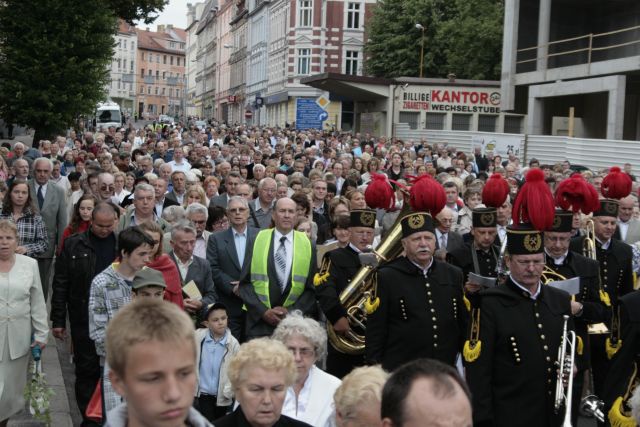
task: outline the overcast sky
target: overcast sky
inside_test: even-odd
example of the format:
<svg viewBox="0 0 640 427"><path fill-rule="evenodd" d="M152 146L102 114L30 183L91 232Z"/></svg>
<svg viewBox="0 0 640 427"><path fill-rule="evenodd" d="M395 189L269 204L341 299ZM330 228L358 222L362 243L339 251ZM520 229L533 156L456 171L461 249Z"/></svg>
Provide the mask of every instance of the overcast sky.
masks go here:
<svg viewBox="0 0 640 427"><path fill-rule="evenodd" d="M150 26L152 30L155 30L158 24L172 24L176 27L183 29L185 29L187 24L187 3L191 3L193 4L198 3L198 0L170 0L154 23ZM145 28L146 26L143 22L137 25L140 28Z"/></svg>

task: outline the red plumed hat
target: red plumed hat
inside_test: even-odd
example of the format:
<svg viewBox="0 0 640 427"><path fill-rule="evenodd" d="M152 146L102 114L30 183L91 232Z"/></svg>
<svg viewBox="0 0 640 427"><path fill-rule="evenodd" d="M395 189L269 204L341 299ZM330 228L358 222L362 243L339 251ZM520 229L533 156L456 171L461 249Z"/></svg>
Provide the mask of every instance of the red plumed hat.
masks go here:
<svg viewBox="0 0 640 427"><path fill-rule="evenodd" d="M559 183L556 189L555 200L557 205L564 210L571 210L574 212L580 212L587 214L598 210L600 206L598 192L592 185L588 183L580 173L574 173L570 178L566 179Z"/></svg>
<svg viewBox="0 0 640 427"><path fill-rule="evenodd" d="M555 212L555 203L550 190L545 180L544 172L540 169L535 168L529 170L525 178L525 183L521 188L515 200L512 213L512 217L514 225L525 223L530 223L536 230L543 231L550 229L553 224Z"/></svg>
<svg viewBox="0 0 640 427"><path fill-rule="evenodd" d="M496 208L496 209L503 205L509 194L510 190L508 182L498 173L493 173L484 186L482 192L482 201L486 206Z"/></svg>
<svg viewBox="0 0 640 427"><path fill-rule="evenodd" d="M365 191L365 199L368 207L388 210L395 207L395 193L386 175L377 173L372 173L372 179Z"/></svg>
<svg viewBox="0 0 640 427"><path fill-rule="evenodd" d="M446 203L446 195L443 186L429 175L427 174L416 178L412 181L410 189L410 198L409 202L414 212L429 212L433 218L443 209Z"/></svg>
<svg viewBox="0 0 640 427"><path fill-rule="evenodd" d="M618 199L618 200L627 196L631 193L632 187L632 181L628 174L622 172L619 167L612 167L608 175L603 180L601 186L601 193L605 198Z"/></svg>

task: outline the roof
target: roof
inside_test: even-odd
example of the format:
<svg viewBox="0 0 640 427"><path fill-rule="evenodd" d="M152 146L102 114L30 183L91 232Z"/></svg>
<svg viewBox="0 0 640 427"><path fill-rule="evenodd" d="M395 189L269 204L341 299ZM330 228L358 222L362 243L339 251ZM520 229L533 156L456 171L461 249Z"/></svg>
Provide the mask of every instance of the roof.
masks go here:
<svg viewBox="0 0 640 427"><path fill-rule="evenodd" d="M135 34L136 32L136 28L125 21L120 19L118 21L118 33L131 34Z"/></svg>
<svg viewBox="0 0 640 427"><path fill-rule="evenodd" d="M179 54L184 54L186 49L170 49L163 44L163 41L172 41L182 43L186 43L186 34L185 30L176 28L169 28L162 32L156 32L135 28L138 36L138 48L143 49Z"/></svg>

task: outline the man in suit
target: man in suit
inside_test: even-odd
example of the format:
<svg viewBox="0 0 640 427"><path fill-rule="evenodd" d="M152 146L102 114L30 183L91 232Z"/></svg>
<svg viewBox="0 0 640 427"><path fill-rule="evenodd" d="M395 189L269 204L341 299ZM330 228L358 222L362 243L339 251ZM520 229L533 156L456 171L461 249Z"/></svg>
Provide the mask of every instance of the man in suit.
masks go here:
<svg viewBox="0 0 640 427"><path fill-rule="evenodd" d="M186 176L184 172L180 171L174 171L171 175L171 182L173 188L171 192L167 193L165 197L170 199L181 205L183 204L186 191Z"/></svg>
<svg viewBox="0 0 640 427"><path fill-rule="evenodd" d="M161 217L163 211L166 207L170 206L179 205L179 203L174 199L166 197L167 187L167 182L162 178L158 178L150 184L154 187L155 201L155 214L159 217Z"/></svg>
<svg viewBox="0 0 640 427"><path fill-rule="evenodd" d="M225 177L224 184L226 192L215 197L210 200L210 206L218 206L222 207L226 209L228 202L230 198L236 195L237 188L241 184L243 180L240 174L236 172L231 172Z"/></svg>
<svg viewBox="0 0 640 427"><path fill-rule="evenodd" d="M282 319L292 310L300 310L305 316L314 315L316 306L313 278L316 270L316 258L315 249L305 234L294 230L294 226L297 220L296 203L288 197L278 199L274 207L273 217L275 228L260 231L256 237L253 247L251 266L240 282L240 294L247 308L247 339L270 335Z"/></svg>
<svg viewBox="0 0 640 427"><path fill-rule="evenodd" d="M640 220L632 218L634 205L636 201L636 197L630 195L619 200L618 222L615 237L624 242L630 244L640 241Z"/></svg>
<svg viewBox="0 0 640 427"><path fill-rule="evenodd" d="M193 203L187 207L185 213L186 219L192 223L195 228L197 233L194 251L194 255L204 259L207 253L207 247L208 239L211 233L205 229L208 216L208 209L203 205L199 203Z"/></svg>
<svg viewBox="0 0 640 427"><path fill-rule="evenodd" d="M37 255L41 282L45 299L47 298L49 285L49 275L55 251L59 244L68 221L64 189L57 185L49 182L53 165L50 159L44 158L39 158L34 161L33 168L34 179L29 182L30 191L37 203L39 210L47 229L49 244L46 251Z"/></svg>
<svg viewBox="0 0 640 427"><path fill-rule="evenodd" d="M447 253L456 251L460 249L464 246L464 239L457 233L450 230L454 222L454 212L445 206L440 213L436 217L436 224L437 224L435 232L436 236L436 252L434 255L441 260L445 260Z"/></svg>
<svg viewBox="0 0 640 427"><path fill-rule="evenodd" d="M189 298L184 298L184 306L185 310L201 319L204 315L208 306L216 302L217 298L210 266L205 259L193 255L197 233L195 227L186 221L180 221L172 227L170 245L171 243L172 250L169 255L178 268L183 286L193 280L198 288L202 297L201 299Z"/></svg>
<svg viewBox="0 0 640 427"><path fill-rule="evenodd" d="M227 214L230 224L230 228L214 233L209 236L207 247L207 259L210 264L213 278L219 300L227 307L228 321L229 328L234 336L242 343L244 334L245 318L245 313L242 308L243 303L239 291L239 281L243 274L249 267L251 260L253 245L259 229L248 226L249 210L248 202L244 198L234 195L230 200L227 209Z"/></svg>

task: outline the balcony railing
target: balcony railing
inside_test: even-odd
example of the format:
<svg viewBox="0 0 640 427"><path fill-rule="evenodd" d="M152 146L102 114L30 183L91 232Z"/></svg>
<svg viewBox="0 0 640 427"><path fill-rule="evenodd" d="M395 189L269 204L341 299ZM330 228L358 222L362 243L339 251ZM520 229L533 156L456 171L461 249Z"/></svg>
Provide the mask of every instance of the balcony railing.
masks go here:
<svg viewBox="0 0 640 427"><path fill-rule="evenodd" d="M533 71L537 70L537 61L546 61L548 69L576 65L590 64L596 62L640 55L640 25L603 33L593 34L593 33L549 42L543 45L529 47L517 50L516 68L518 73ZM538 56L540 50L547 54Z"/></svg>

